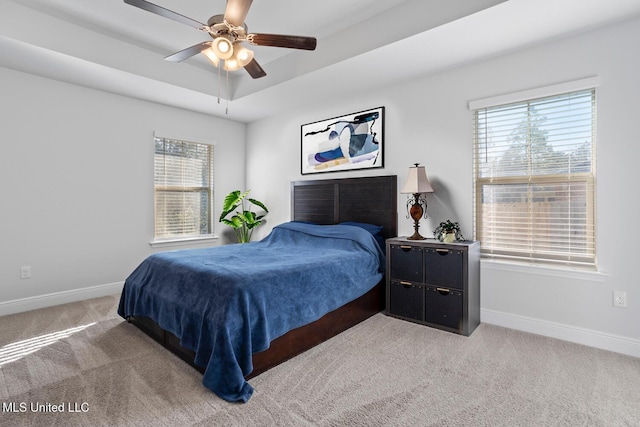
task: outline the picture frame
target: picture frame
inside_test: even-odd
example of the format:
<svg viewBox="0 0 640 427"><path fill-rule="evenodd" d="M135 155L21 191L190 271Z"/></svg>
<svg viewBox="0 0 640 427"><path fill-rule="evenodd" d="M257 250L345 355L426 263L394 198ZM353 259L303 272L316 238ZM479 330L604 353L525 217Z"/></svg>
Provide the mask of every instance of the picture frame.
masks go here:
<svg viewBox="0 0 640 427"><path fill-rule="evenodd" d="M384 106L301 125L301 175L333 172L380 168L384 168Z"/></svg>

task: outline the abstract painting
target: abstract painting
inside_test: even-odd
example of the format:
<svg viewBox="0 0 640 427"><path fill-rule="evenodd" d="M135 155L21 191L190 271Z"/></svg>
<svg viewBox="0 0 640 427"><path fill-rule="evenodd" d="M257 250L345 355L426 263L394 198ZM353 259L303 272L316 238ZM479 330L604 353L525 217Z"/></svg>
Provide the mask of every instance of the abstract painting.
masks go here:
<svg viewBox="0 0 640 427"><path fill-rule="evenodd" d="M301 126L301 174L307 174L343 171L383 167L383 144L384 106L373 109L307 124Z"/></svg>

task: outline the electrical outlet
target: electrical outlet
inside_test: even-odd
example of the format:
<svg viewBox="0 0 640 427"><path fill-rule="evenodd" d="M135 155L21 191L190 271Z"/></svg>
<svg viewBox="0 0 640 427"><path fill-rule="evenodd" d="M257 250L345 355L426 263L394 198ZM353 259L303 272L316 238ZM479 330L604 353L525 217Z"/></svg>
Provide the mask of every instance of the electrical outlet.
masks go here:
<svg viewBox="0 0 640 427"><path fill-rule="evenodd" d="M20 278L22 279L26 279L31 278L31 266L22 266L20 269Z"/></svg>
<svg viewBox="0 0 640 427"><path fill-rule="evenodd" d="M626 292L624 291L613 291L613 303L614 307L626 307L627 305L627 301Z"/></svg>

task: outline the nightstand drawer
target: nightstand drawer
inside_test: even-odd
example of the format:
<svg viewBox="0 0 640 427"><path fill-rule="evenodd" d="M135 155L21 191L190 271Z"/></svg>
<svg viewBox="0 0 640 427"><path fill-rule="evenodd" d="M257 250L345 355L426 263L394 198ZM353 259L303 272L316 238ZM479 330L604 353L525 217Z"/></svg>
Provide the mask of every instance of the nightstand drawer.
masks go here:
<svg viewBox="0 0 640 427"><path fill-rule="evenodd" d="M410 282L391 280L389 290L390 294L389 309L390 314L421 321L424 321L424 288Z"/></svg>
<svg viewBox="0 0 640 427"><path fill-rule="evenodd" d="M459 330L463 330L463 292L453 289L428 286L425 290L425 321L431 323Z"/></svg>
<svg viewBox="0 0 640 427"><path fill-rule="evenodd" d="M464 281L463 278L463 253L458 250L454 250L443 248L424 248L425 280L425 284L439 287L452 288L463 290Z"/></svg>
<svg viewBox="0 0 640 427"><path fill-rule="evenodd" d="M390 250L390 278L400 280L414 282L423 282L423 260L422 249L419 247L407 245L391 245Z"/></svg>

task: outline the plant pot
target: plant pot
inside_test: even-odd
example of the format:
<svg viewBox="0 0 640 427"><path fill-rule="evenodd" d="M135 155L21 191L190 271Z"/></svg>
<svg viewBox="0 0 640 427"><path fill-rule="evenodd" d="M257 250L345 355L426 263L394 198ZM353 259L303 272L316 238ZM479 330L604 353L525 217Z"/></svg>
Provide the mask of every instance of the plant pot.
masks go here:
<svg viewBox="0 0 640 427"><path fill-rule="evenodd" d="M456 237L455 232L450 232L443 235L443 242L447 243L451 243L455 241L456 239Z"/></svg>

